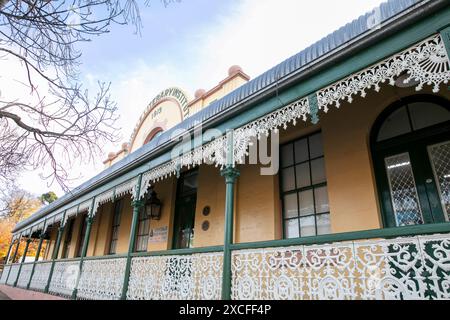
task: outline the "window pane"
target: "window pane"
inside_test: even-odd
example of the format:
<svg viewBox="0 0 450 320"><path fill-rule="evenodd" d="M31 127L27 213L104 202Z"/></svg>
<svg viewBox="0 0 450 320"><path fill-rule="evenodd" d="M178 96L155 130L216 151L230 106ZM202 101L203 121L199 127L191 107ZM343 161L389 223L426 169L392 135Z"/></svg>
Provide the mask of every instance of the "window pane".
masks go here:
<svg viewBox="0 0 450 320"><path fill-rule="evenodd" d="M321 187L314 190L315 199L316 213L322 213L329 212L329 203L328 198L327 187L325 186L326 187Z"/></svg>
<svg viewBox="0 0 450 320"><path fill-rule="evenodd" d="M294 190L295 188L295 182L294 167L290 167L292 168L284 169L282 171L282 189L283 191L287 191Z"/></svg>
<svg viewBox="0 0 450 320"><path fill-rule="evenodd" d="M302 216L314 214L314 208L313 191L311 190L306 190L308 191L300 192L299 194L300 214Z"/></svg>
<svg viewBox="0 0 450 320"><path fill-rule="evenodd" d="M397 226L413 225L418 224L423 224L422 213L415 181L412 169L410 158L408 153L401 154L385 158L385 161L391 196L393 207L397 222Z"/></svg>
<svg viewBox="0 0 450 320"><path fill-rule="evenodd" d="M289 220L286 220L285 223L285 238L298 238L299 236L299 232L298 219L293 219Z"/></svg>
<svg viewBox="0 0 450 320"><path fill-rule="evenodd" d="M309 138L310 150L310 154L311 158L315 158L318 157L323 156L323 150L322 137L321 133L319 133L314 135Z"/></svg>
<svg viewBox="0 0 450 320"><path fill-rule="evenodd" d="M318 235L329 234L331 233L331 230L330 215L328 214L317 215L317 231Z"/></svg>
<svg viewBox="0 0 450 320"><path fill-rule="evenodd" d="M281 149L281 163L282 167L285 167L290 166L294 164L293 149L293 148L292 144L290 144L283 146Z"/></svg>
<svg viewBox="0 0 450 320"><path fill-rule="evenodd" d="M295 162L298 163L306 161L309 159L307 139L306 138L295 142Z"/></svg>
<svg viewBox="0 0 450 320"><path fill-rule="evenodd" d="M385 120L380 129L378 137L378 141L380 141L395 137L404 134L411 132L411 128L409 122L409 118L407 112L406 107L402 107L394 112Z"/></svg>
<svg viewBox="0 0 450 320"><path fill-rule="evenodd" d="M408 104L414 131L421 129L450 120L450 112L445 108L433 103L427 102L418 102Z"/></svg>
<svg viewBox="0 0 450 320"><path fill-rule="evenodd" d="M294 194L290 194L285 196L284 199L284 208L285 218L289 218L296 217L298 216L298 212L297 195L295 192Z"/></svg>
<svg viewBox="0 0 450 320"><path fill-rule="evenodd" d="M296 166L297 187L297 188L301 188L306 187L311 185L310 170L310 166L308 161L307 163L301 164Z"/></svg>
<svg viewBox="0 0 450 320"><path fill-rule="evenodd" d="M312 182L312 184L317 184L322 183L326 181L325 168L324 158L320 158L311 162Z"/></svg>
<svg viewBox="0 0 450 320"><path fill-rule="evenodd" d="M301 236L303 237L310 236L315 236L316 234L315 221L315 217L313 216L308 216L310 217L305 217L300 219Z"/></svg>
<svg viewBox="0 0 450 320"><path fill-rule="evenodd" d="M197 178L198 176L196 172L189 175L186 175L183 179L183 192L187 192L194 191L197 189L197 183L198 179Z"/></svg>

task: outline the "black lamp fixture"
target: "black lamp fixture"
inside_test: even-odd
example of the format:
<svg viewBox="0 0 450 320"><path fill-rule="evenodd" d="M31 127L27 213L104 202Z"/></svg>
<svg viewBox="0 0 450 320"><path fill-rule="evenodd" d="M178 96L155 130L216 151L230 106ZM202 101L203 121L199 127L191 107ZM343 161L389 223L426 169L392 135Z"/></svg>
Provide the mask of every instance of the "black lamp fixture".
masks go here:
<svg viewBox="0 0 450 320"><path fill-rule="evenodd" d="M154 191L152 187L147 194L145 204L145 211L147 216L154 220L160 220L161 214L161 210L162 204L155 191Z"/></svg>

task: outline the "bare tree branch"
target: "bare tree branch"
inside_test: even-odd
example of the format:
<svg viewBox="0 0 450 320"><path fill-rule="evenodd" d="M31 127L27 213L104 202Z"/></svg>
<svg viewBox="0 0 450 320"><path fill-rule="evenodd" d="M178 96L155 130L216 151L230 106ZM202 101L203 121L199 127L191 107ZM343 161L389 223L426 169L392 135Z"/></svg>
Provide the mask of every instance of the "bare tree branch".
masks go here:
<svg viewBox="0 0 450 320"><path fill-rule="evenodd" d="M0 0L0 59L16 64L23 69L23 74L15 75L15 82L21 84L22 90L18 96L10 96L7 88L0 88L0 181L13 180L22 170L32 170L48 166L52 169L44 177L52 182L56 181L68 192L67 182L70 178L70 169L74 161L92 161L106 142L117 140L116 115L116 105L110 96L110 83L98 83L98 90L92 97L79 81L79 68L81 53L78 48L79 44L91 41L92 37L108 33L112 24L133 24L136 33L142 32L138 0ZM159 0L166 6L175 1L169 0ZM11 76L3 74L0 69L0 77ZM141 4L150 4L148 0Z"/></svg>

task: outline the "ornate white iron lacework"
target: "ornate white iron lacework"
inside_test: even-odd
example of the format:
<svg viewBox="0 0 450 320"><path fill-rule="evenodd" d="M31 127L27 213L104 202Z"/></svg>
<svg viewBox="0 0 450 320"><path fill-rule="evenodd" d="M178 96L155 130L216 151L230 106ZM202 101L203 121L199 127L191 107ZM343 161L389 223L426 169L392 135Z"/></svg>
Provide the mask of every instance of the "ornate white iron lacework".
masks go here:
<svg viewBox="0 0 450 320"><path fill-rule="evenodd" d="M130 180L117 186L115 190L115 194L116 198L122 197L123 196L130 193L133 200L135 198L138 180L138 178L134 178Z"/></svg>
<svg viewBox="0 0 450 320"><path fill-rule="evenodd" d="M89 212L91 208L92 203L92 199L90 199L80 204L78 208L78 212L80 213L85 211Z"/></svg>
<svg viewBox="0 0 450 320"><path fill-rule="evenodd" d="M376 240L313 246L297 246L285 248L276 248L234 251L232 263L232 298L245 300L252 299L400 299L450 299L450 235L434 235L387 240Z"/></svg>
<svg viewBox="0 0 450 320"><path fill-rule="evenodd" d="M248 153L248 147L250 146L252 137L259 138L263 135L267 136L272 132L278 132L279 128L287 129L289 123L296 125L297 120L301 120L306 121L309 113L309 104L307 98L303 98L280 109L256 120L240 128L234 130L233 141L234 158L238 163L243 161ZM224 167L227 163L227 136L225 135L213 140L205 145L185 154L178 158L144 173L141 184L140 199L144 196L151 184L162 179L169 177L176 173L182 167L193 167L204 163L213 164L217 167Z"/></svg>
<svg viewBox="0 0 450 320"><path fill-rule="evenodd" d="M95 197L94 204L94 206L91 213L91 216L95 216L100 205L104 204L111 201L114 201L114 194L115 196L114 188L113 188Z"/></svg>
<svg viewBox="0 0 450 320"><path fill-rule="evenodd" d="M298 120L307 121L307 116L310 112L309 102L307 98L303 98L292 103L287 106L258 119L242 127L235 130L233 135L234 139L233 144L234 148L234 159L239 163L243 162L248 154L248 148L251 144L251 139L255 137L259 140L263 136L268 136L272 132L277 133L280 127L286 130L288 125L291 123L295 126Z"/></svg>
<svg viewBox="0 0 450 320"><path fill-rule="evenodd" d="M47 284L50 273L52 262L50 261L48 262L40 262L36 263L36 264L32 279L30 283L30 289L42 291L44 291Z"/></svg>
<svg viewBox="0 0 450 320"><path fill-rule="evenodd" d="M441 84L447 84L450 79L450 65L445 46L440 35L435 35L418 44L371 67L355 74L328 87L317 92L319 109L328 112L328 106L334 103L338 108L340 105L340 101L346 99L351 103L354 95L359 93L362 97L366 97L366 90L373 88L378 92L382 83L389 81L389 85L394 85L396 78L404 72L407 72L408 76L405 80L405 84L414 81L419 82L415 89L418 91L422 90L424 85L433 85L433 92L437 93Z"/></svg>
<svg viewBox="0 0 450 320"><path fill-rule="evenodd" d="M51 293L60 295L65 296L71 296L75 287L79 269L80 261L56 261L55 264L49 289Z"/></svg>
<svg viewBox="0 0 450 320"><path fill-rule="evenodd" d="M9 271L10 267L11 266L5 266L2 272L2 274L0 280L0 284L6 284L6 279L8 276Z"/></svg>
<svg viewBox="0 0 450 320"><path fill-rule="evenodd" d="M25 288L27 287L31 276L32 268L34 264L35 263L24 263L22 266L17 284L17 286L21 288Z"/></svg>
<svg viewBox="0 0 450 320"><path fill-rule="evenodd" d="M166 256L136 257L132 259L131 270L127 299L132 300L166 300L170 299L175 300L217 300L221 297L223 253L206 253L204 254L198 254L182 256Z"/></svg>
<svg viewBox="0 0 450 320"><path fill-rule="evenodd" d="M126 258L119 258L115 259L95 260L83 261L82 273L79 281L77 298L81 299L100 300L116 300L120 299L122 291L126 264Z"/></svg>
<svg viewBox="0 0 450 320"><path fill-rule="evenodd" d="M9 285L13 285L15 282L17 278L20 265L21 264L14 264L12 265L11 265L8 279L7 280L7 284Z"/></svg>
<svg viewBox="0 0 450 320"><path fill-rule="evenodd" d="M71 208L66 211L66 220L69 216L70 217L77 215L78 211L78 206L76 206Z"/></svg>

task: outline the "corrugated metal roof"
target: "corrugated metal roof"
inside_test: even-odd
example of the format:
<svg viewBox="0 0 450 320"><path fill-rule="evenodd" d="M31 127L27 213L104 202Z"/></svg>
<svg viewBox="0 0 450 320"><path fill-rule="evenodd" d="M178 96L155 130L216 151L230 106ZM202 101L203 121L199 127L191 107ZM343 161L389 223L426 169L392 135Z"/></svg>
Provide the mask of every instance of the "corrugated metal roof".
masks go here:
<svg viewBox="0 0 450 320"><path fill-rule="evenodd" d="M97 175L65 195L36 213L16 226L15 231L21 228L39 216L52 211L67 200L80 194L90 186L112 174L116 171L126 166L135 160L155 151L163 145L170 141L173 133L177 130L190 130L198 124L225 113L231 107L272 85L293 73L311 65L319 59L367 32L371 30L370 23L376 13L380 23L382 23L393 18L416 4L429 2L429 0L389 0L370 12L363 15L289 58L250 81L186 119L174 127L164 132L160 136L112 166Z"/></svg>

